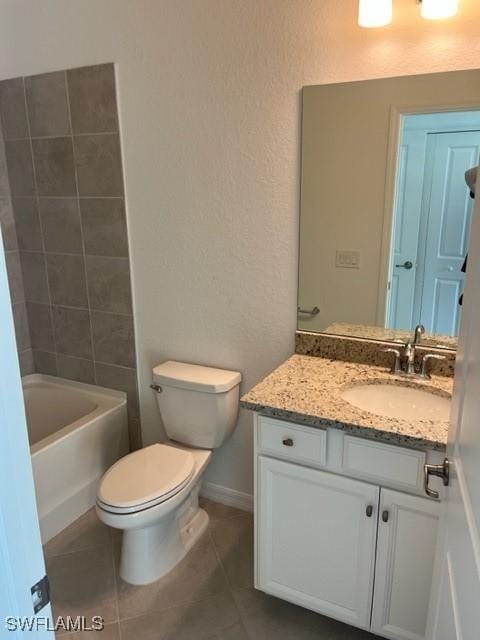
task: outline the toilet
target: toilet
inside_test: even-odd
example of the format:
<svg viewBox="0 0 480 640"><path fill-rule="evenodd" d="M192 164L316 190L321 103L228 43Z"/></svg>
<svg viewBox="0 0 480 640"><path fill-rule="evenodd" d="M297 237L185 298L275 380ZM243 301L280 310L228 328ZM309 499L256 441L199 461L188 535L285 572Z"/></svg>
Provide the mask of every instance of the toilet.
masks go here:
<svg viewBox="0 0 480 640"><path fill-rule="evenodd" d="M174 361L167 361L154 368L152 385L165 430L169 439L166 443L147 446L120 459L103 476L97 491L96 511L99 519L109 526L123 531L120 567L120 575L124 581L137 585L147 584L159 579L176 566L202 534L208 525L208 514L197 504L203 474L210 460L212 450L220 447L233 432L238 414L241 373Z"/></svg>

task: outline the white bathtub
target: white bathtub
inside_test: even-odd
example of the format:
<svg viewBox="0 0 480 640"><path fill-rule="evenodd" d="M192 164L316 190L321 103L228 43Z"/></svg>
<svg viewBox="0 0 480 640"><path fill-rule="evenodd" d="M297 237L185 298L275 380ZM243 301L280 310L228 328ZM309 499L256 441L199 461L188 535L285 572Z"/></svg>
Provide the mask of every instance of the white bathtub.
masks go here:
<svg viewBox="0 0 480 640"><path fill-rule="evenodd" d="M97 485L104 472L117 460L128 452L127 410L125 393L45 375L34 374L23 377L25 405L42 539L44 544L95 504Z"/></svg>

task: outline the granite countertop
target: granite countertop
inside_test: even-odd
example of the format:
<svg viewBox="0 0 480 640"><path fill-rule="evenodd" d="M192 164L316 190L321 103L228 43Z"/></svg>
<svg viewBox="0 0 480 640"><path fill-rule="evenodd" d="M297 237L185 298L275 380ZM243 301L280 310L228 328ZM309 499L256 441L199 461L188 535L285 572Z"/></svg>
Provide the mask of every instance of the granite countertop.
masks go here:
<svg viewBox="0 0 480 640"><path fill-rule="evenodd" d="M453 378L435 376L428 380L411 380L391 374L384 368L361 364L301 355L292 356L241 398L241 406L270 416L308 424L314 427L330 427L344 430L355 435L421 449L446 450L448 422L428 420L409 421L377 415L357 408L340 397L340 392L347 387L362 383L375 384L383 383L392 384L398 383L416 388L426 387L436 394L448 397L452 392Z"/></svg>

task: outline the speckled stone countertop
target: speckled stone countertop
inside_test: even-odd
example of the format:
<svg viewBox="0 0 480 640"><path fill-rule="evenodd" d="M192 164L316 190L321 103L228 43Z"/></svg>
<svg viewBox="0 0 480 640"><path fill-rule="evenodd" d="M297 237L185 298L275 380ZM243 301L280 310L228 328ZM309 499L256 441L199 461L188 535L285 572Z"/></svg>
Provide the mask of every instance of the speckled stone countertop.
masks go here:
<svg viewBox="0 0 480 640"><path fill-rule="evenodd" d="M433 393L446 397L452 394L453 378L436 376L428 380L410 380L390 374L387 369L368 365L301 355L292 356L241 398L241 407L270 416L318 427L330 427L344 430L354 435L421 449L446 450L448 422L420 420L414 422L381 416L359 409L341 398L340 391L357 384L399 384L416 388L427 387Z"/></svg>

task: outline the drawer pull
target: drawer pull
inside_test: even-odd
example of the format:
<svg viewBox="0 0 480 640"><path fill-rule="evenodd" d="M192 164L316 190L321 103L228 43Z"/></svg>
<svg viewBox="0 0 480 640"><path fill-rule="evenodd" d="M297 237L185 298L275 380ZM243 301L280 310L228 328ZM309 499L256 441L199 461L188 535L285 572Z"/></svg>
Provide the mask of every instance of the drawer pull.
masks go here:
<svg viewBox="0 0 480 640"><path fill-rule="evenodd" d="M387 523L389 519L389 512L388 510L384 510L382 513L382 519L384 523Z"/></svg>
<svg viewBox="0 0 480 640"><path fill-rule="evenodd" d="M373 507L372 505L368 505L366 508L366 516L370 518L373 514Z"/></svg>
<svg viewBox="0 0 480 640"><path fill-rule="evenodd" d="M283 440L283 445L290 447L292 447L294 444L293 439L289 438L287 438Z"/></svg>

